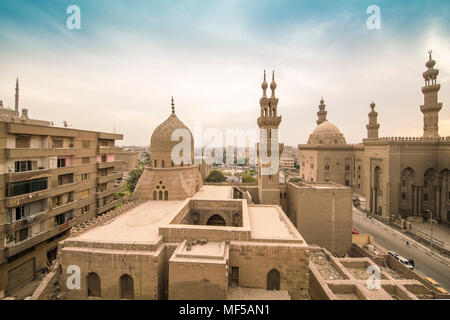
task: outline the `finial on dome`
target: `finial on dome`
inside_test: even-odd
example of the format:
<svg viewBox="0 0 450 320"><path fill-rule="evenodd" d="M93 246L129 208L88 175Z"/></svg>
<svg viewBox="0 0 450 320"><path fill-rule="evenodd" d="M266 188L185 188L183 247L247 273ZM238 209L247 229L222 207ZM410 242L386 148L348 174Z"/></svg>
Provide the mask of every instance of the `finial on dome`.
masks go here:
<svg viewBox="0 0 450 320"><path fill-rule="evenodd" d="M172 114L175 114L175 108L173 96L171 98L171 104Z"/></svg>
<svg viewBox="0 0 450 320"><path fill-rule="evenodd" d="M266 92L268 85L266 81L266 72L264 69L264 78L263 82L261 86L263 90L263 97L266 97Z"/></svg>
<svg viewBox="0 0 450 320"><path fill-rule="evenodd" d="M274 70L272 73L272 81L270 87L272 91L272 95L274 98L275 94L274 92L277 86L277 85L274 79Z"/></svg>
<svg viewBox="0 0 450 320"><path fill-rule="evenodd" d="M436 63L432 58L432 52L431 48L428 52L429 56L429 60L426 62L425 66L429 69L433 69L433 68Z"/></svg>

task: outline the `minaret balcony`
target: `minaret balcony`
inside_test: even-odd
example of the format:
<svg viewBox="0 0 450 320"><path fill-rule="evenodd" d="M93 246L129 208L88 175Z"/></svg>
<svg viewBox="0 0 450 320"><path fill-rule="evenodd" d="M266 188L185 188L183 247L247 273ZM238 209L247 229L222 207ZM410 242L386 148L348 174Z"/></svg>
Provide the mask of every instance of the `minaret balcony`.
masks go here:
<svg viewBox="0 0 450 320"><path fill-rule="evenodd" d="M260 128L264 126L279 126L279 125L281 122L281 116L260 116L257 120L258 125Z"/></svg>

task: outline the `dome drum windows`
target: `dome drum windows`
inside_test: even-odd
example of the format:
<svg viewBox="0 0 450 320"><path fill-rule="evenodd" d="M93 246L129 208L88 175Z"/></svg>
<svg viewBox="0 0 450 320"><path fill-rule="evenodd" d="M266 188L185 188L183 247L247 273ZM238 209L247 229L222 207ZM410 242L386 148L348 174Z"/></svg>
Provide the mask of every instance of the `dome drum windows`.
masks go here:
<svg viewBox="0 0 450 320"><path fill-rule="evenodd" d="M164 184L162 180L160 180L153 191L153 200L165 200L163 201L169 200L169 193L167 189L166 191L166 187Z"/></svg>

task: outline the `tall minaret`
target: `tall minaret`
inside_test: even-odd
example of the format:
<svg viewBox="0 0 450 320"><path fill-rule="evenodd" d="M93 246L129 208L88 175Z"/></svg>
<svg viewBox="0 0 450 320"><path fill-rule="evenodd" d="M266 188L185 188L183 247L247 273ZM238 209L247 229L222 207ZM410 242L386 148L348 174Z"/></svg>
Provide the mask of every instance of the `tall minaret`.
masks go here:
<svg viewBox="0 0 450 320"><path fill-rule="evenodd" d="M19 113L19 82L17 77L16 81L15 94L15 111L18 116Z"/></svg>
<svg viewBox="0 0 450 320"><path fill-rule="evenodd" d="M326 110L325 112L325 107L326 105L324 103L323 96L320 101L319 110L317 113L318 116L317 125L319 125L323 122L327 120L326 118L327 112Z"/></svg>
<svg viewBox="0 0 450 320"><path fill-rule="evenodd" d="M438 130L438 114L442 107L442 103L438 103L438 92L440 89L440 84L436 84L436 78L439 73L439 69L434 69L435 61L433 60L431 55L432 51L430 49L429 54L429 60L425 63L428 70L423 73L423 77L425 80L425 86L421 88L424 95L424 104L419 107L422 112L424 117L424 126L423 128L424 132L423 137L439 137Z"/></svg>
<svg viewBox="0 0 450 320"><path fill-rule="evenodd" d="M371 110L368 114L369 118L369 122L366 126L367 130L367 137L370 139L376 139L379 137L378 132L380 125L381 124L377 123L377 119L378 113L374 110L375 106L376 105L373 101L370 105Z"/></svg>
<svg viewBox="0 0 450 320"><path fill-rule="evenodd" d="M258 163L258 195L260 204L280 204L279 169L279 159L284 148L283 144L278 144L278 129L282 117L277 115L278 98L276 98L275 91L277 86L275 81L273 71L270 87L272 93L270 98L267 97L266 92L268 85L266 81L266 74L264 70L264 80L262 84L263 95L260 101L260 108L261 114L257 121L260 131L260 140L257 147ZM271 159L272 153L271 154L272 142L278 145L278 157L277 161L268 163L263 163L262 158L265 154L268 159ZM270 168L274 169L273 172L266 172Z"/></svg>

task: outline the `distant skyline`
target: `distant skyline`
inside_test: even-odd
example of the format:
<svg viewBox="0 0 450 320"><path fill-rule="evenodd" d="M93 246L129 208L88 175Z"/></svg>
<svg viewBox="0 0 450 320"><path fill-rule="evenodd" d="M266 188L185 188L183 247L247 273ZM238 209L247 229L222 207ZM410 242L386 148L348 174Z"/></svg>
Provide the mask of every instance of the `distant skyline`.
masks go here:
<svg viewBox="0 0 450 320"><path fill-rule="evenodd" d="M14 107L14 89L17 76L20 83L20 108L28 108L31 118L51 121L60 126L66 121L74 128L122 133L125 139L118 144L146 146L154 129L170 115L170 97L174 96L176 114L192 131L197 120L204 128L256 130L264 69L270 74L274 69L279 101L278 110L282 118L278 140L290 146L305 143L316 125L319 101L323 95L328 113L326 118L340 129L349 143L357 143L367 136L366 126L372 100L376 103L381 136L422 136L423 118L419 108L423 101L422 86L428 50L432 49L440 84L439 101L444 104L439 116L439 132L441 136L450 136L450 4L446 1L317 1L275 0L245 1L232 0L212 1L189 0L155 1L74 1L0 1L0 39L2 46L0 53L0 99L5 107ZM67 7L74 4L81 9L81 30L70 30L66 27ZM369 16L366 11L370 5L378 5L381 13L381 30L369 30L365 24Z"/></svg>

